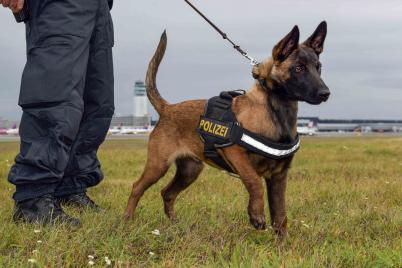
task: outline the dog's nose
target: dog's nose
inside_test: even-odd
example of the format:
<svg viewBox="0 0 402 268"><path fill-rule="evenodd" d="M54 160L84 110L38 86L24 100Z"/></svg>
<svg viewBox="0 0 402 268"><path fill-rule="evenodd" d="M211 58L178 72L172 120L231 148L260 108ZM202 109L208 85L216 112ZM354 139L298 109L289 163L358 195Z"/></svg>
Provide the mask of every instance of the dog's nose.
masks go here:
<svg viewBox="0 0 402 268"><path fill-rule="evenodd" d="M327 100L328 99L330 95L330 91L328 90L321 90L318 94L320 99L325 100Z"/></svg>

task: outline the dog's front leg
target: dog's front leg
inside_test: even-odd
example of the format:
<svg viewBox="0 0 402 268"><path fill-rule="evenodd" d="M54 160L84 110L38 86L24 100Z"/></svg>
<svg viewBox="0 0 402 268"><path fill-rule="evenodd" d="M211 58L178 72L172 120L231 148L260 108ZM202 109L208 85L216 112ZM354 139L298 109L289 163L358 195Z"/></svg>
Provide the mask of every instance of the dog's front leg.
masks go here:
<svg viewBox="0 0 402 268"><path fill-rule="evenodd" d="M271 178L265 178L266 181L268 197L269 208L271 220L271 225L274 230L277 234L283 238L287 236L287 219L285 203L285 196L287 180L287 170L272 175Z"/></svg>
<svg viewBox="0 0 402 268"><path fill-rule="evenodd" d="M251 223L256 229L261 230L266 229L266 223L264 209L264 191L263 186L262 179L257 173L253 167L247 154L245 150L241 147L236 145L229 147L225 148L223 151L225 157L232 165L238 173L249 194L249 199L248 210L249 218Z"/></svg>

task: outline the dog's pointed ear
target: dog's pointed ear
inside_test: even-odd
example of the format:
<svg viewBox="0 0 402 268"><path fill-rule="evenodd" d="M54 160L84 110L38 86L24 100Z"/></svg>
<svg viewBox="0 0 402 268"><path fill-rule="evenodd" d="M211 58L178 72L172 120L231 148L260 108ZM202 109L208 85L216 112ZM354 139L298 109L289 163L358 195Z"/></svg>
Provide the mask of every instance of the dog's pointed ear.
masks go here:
<svg viewBox="0 0 402 268"><path fill-rule="evenodd" d="M313 49L318 56L322 51L323 51L325 39L327 34L327 25L326 21L322 21L312 35L306 40L303 44Z"/></svg>
<svg viewBox="0 0 402 268"><path fill-rule="evenodd" d="M298 26L296 25L291 31L291 32L284 37L273 49L272 54L273 59L276 61L284 61L298 46L299 38L300 34Z"/></svg>

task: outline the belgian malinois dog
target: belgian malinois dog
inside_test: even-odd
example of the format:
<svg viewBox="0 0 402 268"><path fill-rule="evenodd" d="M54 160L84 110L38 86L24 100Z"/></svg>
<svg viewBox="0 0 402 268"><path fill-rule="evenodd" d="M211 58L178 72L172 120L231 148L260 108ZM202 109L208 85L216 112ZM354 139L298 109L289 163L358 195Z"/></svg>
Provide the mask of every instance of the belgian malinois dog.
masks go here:
<svg viewBox="0 0 402 268"><path fill-rule="evenodd" d="M271 57L253 68L252 73L257 82L244 94L233 99L232 109L241 125L248 130L278 142L293 142L297 136L297 123L298 101L304 101L311 104L320 104L328 99L330 92L321 77L321 64L318 57L322 53L327 30L326 22L322 22L311 36L304 42L299 45L299 30L296 25L273 49ZM166 215L171 219L176 219L174 203L178 195L195 181L201 172L206 160L203 153L204 145L196 130L207 100L191 100L172 105L160 96L156 84L156 77L158 68L166 50L167 40L166 32L164 32L156 51L149 65L146 77L146 87L149 100L160 115L160 119L150 136L148 148L148 157L145 168L139 180L134 183L125 214L126 219L132 218L140 198L148 188L165 175L172 163L177 165L176 174L168 185L161 191ZM232 145L218 151L228 164L237 172L249 194L248 213L251 224L257 229L266 229L266 220L264 210L264 191L262 178L265 179L267 190L271 224L276 233L284 237L287 233L287 218L285 204L285 192L288 172L293 156L279 160L268 159L250 152L238 145Z"/></svg>

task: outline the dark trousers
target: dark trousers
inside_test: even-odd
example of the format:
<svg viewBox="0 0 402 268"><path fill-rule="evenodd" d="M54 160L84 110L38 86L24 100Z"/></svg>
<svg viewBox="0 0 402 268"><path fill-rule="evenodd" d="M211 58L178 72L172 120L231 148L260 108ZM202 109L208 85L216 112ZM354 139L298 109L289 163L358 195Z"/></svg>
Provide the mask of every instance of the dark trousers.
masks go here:
<svg viewBox="0 0 402 268"><path fill-rule="evenodd" d="M48 194L59 196L84 192L89 187L96 185L104 178L96 152L106 136L114 110L114 85L112 56L113 38L113 27L107 0L29 0L31 19L26 25L27 53L27 61L22 78L19 105L24 109L20 125L21 147L8 178L10 183L16 185L16 191L13 197L16 201L26 200Z"/></svg>

